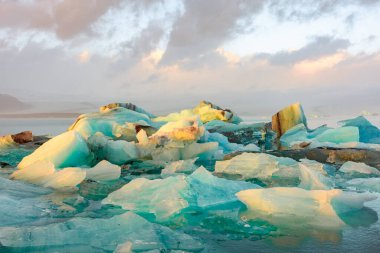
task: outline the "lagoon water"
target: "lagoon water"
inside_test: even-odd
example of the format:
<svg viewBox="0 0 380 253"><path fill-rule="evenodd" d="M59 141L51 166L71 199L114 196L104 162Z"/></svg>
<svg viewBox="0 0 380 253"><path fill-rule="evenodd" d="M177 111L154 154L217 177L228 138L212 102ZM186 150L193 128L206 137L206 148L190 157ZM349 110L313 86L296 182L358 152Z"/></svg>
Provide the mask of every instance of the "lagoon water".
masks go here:
<svg viewBox="0 0 380 253"><path fill-rule="evenodd" d="M206 248L203 252L285 252L380 252L380 222L378 217L380 213L380 194L376 194L379 198L366 204L366 211L354 219L348 222L349 225L339 230L331 231L323 231L316 229L305 228L304 230L300 229L297 233L291 233L278 236L244 238L239 236L239 239L234 238L233 233L228 232L229 224L213 224L221 227L219 233L210 233L199 226L183 228L184 232L200 239L205 244ZM30 130L36 135L48 134L51 135L56 135L66 130L72 123L76 119L72 118L44 118L22 119L6 119L2 118L0 121L0 135L15 133L26 130ZM313 128L323 124L327 124L332 127L336 125L336 122L345 118L341 117L339 118L322 118L309 120L309 126ZM41 252L70 252L70 248L56 248L48 249L44 248ZM246 122L256 122L269 121L270 118L244 117ZM380 126L380 117L367 117L375 125ZM38 248L36 249L31 249L31 252L40 252ZM24 252L21 248L18 252ZM99 252L105 252L100 249Z"/></svg>

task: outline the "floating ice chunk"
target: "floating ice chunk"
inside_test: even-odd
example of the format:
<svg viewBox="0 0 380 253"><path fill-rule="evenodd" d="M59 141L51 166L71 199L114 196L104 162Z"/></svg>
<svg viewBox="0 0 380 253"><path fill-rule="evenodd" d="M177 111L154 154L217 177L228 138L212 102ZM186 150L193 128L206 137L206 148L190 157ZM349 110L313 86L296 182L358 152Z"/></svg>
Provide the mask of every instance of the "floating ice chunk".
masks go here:
<svg viewBox="0 0 380 253"><path fill-rule="evenodd" d="M45 179L55 173L55 171L54 164L49 161L45 161L41 160L43 161L37 161L34 163L30 165L25 167L26 168L16 170L9 178L28 182L41 185L42 184L47 180Z"/></svg>
<svg viewBox="0 0 380 253"><path fill-rule="evenodd" d="M281 145L285 147L291 147L302 142L309 143L314 146L331 146L340 145L346 143L359 143L359 131L357 127L341 127L333 129L325 126L320 127L312 131L308 131L304 125L300 124L290 129L284 134L280 138Z"/></svg>
<svg viewBox="0 0 380 253"><path fill-rule="evenodd" d="M180 173L189 174L197 169L197 166L194 164L195 162L198 158L192 158L194 159L182 160L172 162L165 166L165 168L161 171L161 175L162 177L166 177L172 175L174 175Z"/></svg>
<svg viewBox="0 0 380 253"><path fill-rule="evenodd" d="M27 156L19 163L18 168L22 169L40 160L52 162L56 168L61 168L73 166L78 166L85 165L89 163L91 158L90 152L86 143L84 139L75 131L69 131L55 137L51 139L45 143L31 154Z"/></svg>
<svg viewBox="0 0 380 253"><path fill-rule="evenodd" d="M280 137L290 129L300 124L307 128L307 120L301 105L299 104L301 103L295 103L283 109L274 115L272 117L272 130L278 133L278 137Z"/></svg>
<svg viewBox="0 0 380 253"><path fill-rule="evenodd" d="M288 158L277 157L270 155L262 153L244 153L235 157L230 160L221 161L217 161L215 165L215 172L218 173L234 175L238 175L242 178L239 179L251 179L255 178L260 179L269 179L276 173L283 173L279 170L286 169L285 173L289 176L298 178L299 173L298 170L298 164L295 160Z"/></svg>
<svg viewBox="0 0 380 253"><path fill-rule="evenodd" d="M194 142L190 144L185 146L184 148L180 150L181 154L181 159L189 159L197 157L201 160L212 160L214 156L218 149L218 143L216 142L200 143L196 143Z"/></svg>
<svg viewBox="0 0 380 253"><path fill-rule="evenodd" d="M299 188L289 188L279 187L277 188L256 189L241 191L236 195L248 208L252 213L250 218L262 218L274 224L278 224L288 226L304 226L310 225L314 227L333 228L337 228L345 224L338 215L345 212L358 210L362 208L364 202L377 198L371 195L344 192L340 190L314 190L310 191Z"/></svg>
<svg viewBox="0 0 380 253"><path fill-rule="evenodd" d="M194 116L198 115L203 123L206 123L213 120L218 120L225 121L237 124L242 121L235 113L228 109L223 109L209 102L205 101L201 101L195 108L191 109L182 110L181 112L177 113L172 113L166 116L160 117L155 118L154 121L164 121L168 122L171 121L175 121Z"/></svg>
<svg viewBox="0 0 380 253"><path fill-rule="evenodd" d="M153 134L151 138L167 137L168 138L175 141L195 141L199 139L203 135L205 131L204 127L197 117L193 117L191 118L182 119L177 121L169 122L164 125L154 134Z"/></svg>
<svg viewBox="0 0 380 253"><path fill-rule="evenodd" d="M343 126L348 126L357 127L359 130L360 138L360 142L367 143L369 143L380 144L380 129L375 126L368 121L365 117L361 116L359 116L359 117L342 121L338 123Z"/></svg>
<svg viewBox="0 0 380 253"><path fill-rule="evenodd" d="M237 151L259 151L260 149L254 144L249 144L245 146L240 144L232 143L229 142L227 137L219 133L208 133L207 136L207 142L218 142L220 148L222 149L223 153L229 153Z"/></svg>
<svg viewBox="0 0 380 253"><path fill-rule="evenodd" d="M94 135L95 133L99 132L108 137L115 138L120 138L128 140L134 140L136 132L136 126L143 127L157 127L161 124L153 123L151 120L146 114L139 113L134 111L119 107L111 110L107 110L99 113L92 113L80 115L74 123L70 126L69 130L75 130L78 132L86 139L90 136Z"/></svg>
<svg viewBox="0 0 380 253"><path fill-rule="evenodd" d="M99 109L100 112L107 112L112 110L116 108L123 108L134 111L139 113L144 114L151 118L155 117L155 116L142 108L135 105L131 103L110 103L110 104L103 106L102 105Z"/></svg>
<svg viewBox="0 0 380 253"><path fill-rule="evenodd" d="M145 130L141 129L136 135L137 141L138 139L139 144L146 145L149 143L149 139Z"/></svg>
<svg viewBox="0 0 380 253"><path fill-rule="evenodd" d="M138 151L135 143L119 140L117 141L108 141L106 148L106 154L105 158L112 163L119 164L123 164L138 157Z"/></svg>
<svg viewBox="0 0 380 253"><path fill-rule="evenodd" d="M86 170L86 178L89 179L96 181L101 181L114 180L119 178L121 173L121 168L118 166L111 163L106 160L102 160L102 161L92 168Z"/></svg>
<svg viewBox="0 0 380 253"><path fill-rule="evenodd" d="M340 143L355 142L359 142L359 131L357 127L340 127L333 129L329 129L318 135L314 138L316 141L323 142L327 142L339 144Z"/></svg>
<svg viewBox="0 0 380 253"><path fill-rule="evenodd" d="M114 164L121 165L131 160L138 158L139 154L138 153L138 148L134 142L128 142L123 140L119 140L115 141L109 139L100 133L98 133L88 138L88 144L96 159L99 160L107 160Z"/></svg>
<svg viewBox="0 0 380 253"><path fill-rule="evenodd" d="M301 181L300 185L298 187L308 190L325 190L332 189L332 184L331 180L318 171L308 167L301 163L298 165L300 166L301 178L300 176Z"/></svg>
<svg viewBox="0 0 380 253"><path fill-rule="evenodd" d="M4 136L0 136L0 148L5 148L16 145L16 144L13 139L11 135L8 135Z"/></svg>
<svg viewBox="0 0 380 253"><path fill-rule="evenodd" d="M346 182L347 186L354 188L357 190L375 192L379 192L380 194L380 178L356 178Z"/></svg>
<svg viewBox="0 0 380 253"><path fill-rule="evenodd" d="M68 167L57 172L46 178L46 180L44 184L44 187L50 187L50 188L63 190L72 188L81 183L86 177L86 171L82 169L78 168L72 168Z"/></svg>
<svg viewBox="0 0 380 253"><path fill-rule="evenodd" d="M191 193L196 201L195 206L203 208L227 203L232 202L237 200L235 194L242 190L248 189L259 188L259 186L248 182L228 180L214 176L208 171L204 167L200 167L194 172L189 176L185 179L189 182Z"/></svg>
<svg viewBox="0 0 380 253"><path fill-rule="evenodd" d="M130 241L132 244L131 250L138 252L152 250L156 249L165 250L177 249L182 250L199 251L203 248L201 244L187 235L176 232L162 226L150 223L141 217L131 212L130 212L107 219L74 218L64 222L51 224L44 226L10 227L4 227L0 228L0 240L1 244L7 247L37 247L41 250L55 246L84 245L88 245L96 249L102 249L108 251L112 251L120 244Z"/></svg>
<svg viewBox="0 0 380 253"><path fill-rule="evenodd" d="M355 162L349 161L345 163L340 167L339 171L350 175L356 174L360 174L373 175L380 176L380 171L377 169L373 167L371 167L363 163L357 163Z"/></svg>
<svg viewBox="0 0 380 253"><path fill-rule="evenodd" d="M181 210L189 205L184 195L188 185L183 176L176 176L163 179L148 180L144 178L140 178L133 180L118 190L108 195L109 196L102 201L102 204L120 205L123 209L154 214L159 221L163 221L174 215L179 213Z"/></svg>

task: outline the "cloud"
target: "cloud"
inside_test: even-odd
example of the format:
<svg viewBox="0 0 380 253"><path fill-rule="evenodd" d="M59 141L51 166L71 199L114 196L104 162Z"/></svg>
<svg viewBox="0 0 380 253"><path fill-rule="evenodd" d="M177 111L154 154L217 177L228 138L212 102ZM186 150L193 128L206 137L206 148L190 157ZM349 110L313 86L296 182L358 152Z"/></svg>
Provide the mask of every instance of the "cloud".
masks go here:
<svg viewBox="0 0 380 253"><path fill-rule="evenodd" d="M331 37L325 36L319 36L321 37L316 37L308 44L304 47L300 49L292 51L282 52L277 53L272 55L266 54L257 55L256 57L261 58L267 58L271 64L278 65L292 65L298 62L303 61L309 61L318 60L319 58L326 57L344 50L350 45L349 41L345 39L336 39Z"/></svg>
<svg viewBox="0 0 380 253"><path fill-rule="evenodd" d="M120 2L120 0L109 0L105 1L99 0L80 1L74 0L66 0L62 1L54 0L43 0L39 1L26 2L20 1L9 1L1 2L0 7L0 27L11 27L28 29L53 30L60 39L69 39L81 33L90 31L89 30L90 25L106 12L109 8L117 6Z"/></svg>
<svg viewBox="0 0 380 253"><path fill-rule="evenodd" d="M240 0L236 1L222 0L212 0L206 1L200 0L184 1L185 12L173 25L173 29L170 35L167 49L163 57L161 64L165 65L169 65L190 57L197 57L202 54L215 50L227 40L230 39L239 28L238 21L249 17L260 10L263 5L264 1L246 1Z"/></svg>

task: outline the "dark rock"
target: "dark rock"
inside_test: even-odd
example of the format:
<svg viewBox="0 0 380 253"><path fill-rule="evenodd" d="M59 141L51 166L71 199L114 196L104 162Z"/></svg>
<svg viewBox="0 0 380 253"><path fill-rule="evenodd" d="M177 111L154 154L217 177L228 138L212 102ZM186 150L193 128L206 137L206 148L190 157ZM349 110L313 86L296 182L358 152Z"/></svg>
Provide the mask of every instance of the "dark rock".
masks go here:
<svg viewBox="0 0 380 253"><path fill-rule="evenodd" d="M33 135L31 131L26 131L22 132L12 135L11 136L14 142L18 143L19 144L23 144L28 143L33 141Z"/></svg>
<svg viewBox="0 0 380 253"><path fill-rule="evenodd" d="M298 161L301 159L305 159L313 160L318 162L332 164L337 165L341 165L346 162L349 161L364 163L370 166L380 168L380 151L361 149L348 148L344 149L334 148L313 148L311 149L283 150L276 150L264 152L265 153L279 157L288 157ZM242 153L243 152L236 152L225 156L224 159L228 160Z"/></svg>

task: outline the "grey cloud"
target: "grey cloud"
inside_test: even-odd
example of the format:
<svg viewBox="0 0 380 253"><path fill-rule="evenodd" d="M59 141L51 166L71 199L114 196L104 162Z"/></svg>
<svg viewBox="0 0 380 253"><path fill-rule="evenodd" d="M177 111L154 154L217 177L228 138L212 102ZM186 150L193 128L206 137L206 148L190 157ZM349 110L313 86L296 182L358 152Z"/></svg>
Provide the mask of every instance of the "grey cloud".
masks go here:
<svg viewBox="0 0 380 253"><path fill-rule="evenodd" d="M13 27L29 29L35 29L50 30L55 32L60 39L69 39L80 33L87 31L90 25L106 12L109 8L117 6L120 2L120 0L113 0L103 1L99 0L81 1L74 0L56 1L41 0L28 3L17 1L5 1L0 4L0 27Z"/></svg>
<svg viewBox="0 0 380 253"><path fill-rule="evenodd" d="M232 37L238 25L237 23L239 20L254 14L260 10L264 1L248 1L240 0L236 1L224 0L210 0L206 1L200 0L193 0L189 1L185 1L185 13L174 23L172 31L170 35L168 46L161 63L165 65L174 63L178 60L182 60L186 58L200 55L216 48L228 39Z"/></svg>
<svg viewBox="0 0 380 253"><path fill-rule="evenodd" d="M290 52L280 52L274 55L262 54L255 57L268 59L271 64L278 65L291 65L303 60L314 60L324 56L330 55L339 51L347 48L350 44L349 40L342 39L336 39L327 36L317 37L310 43L304 47L296 51Z"/></svg>

